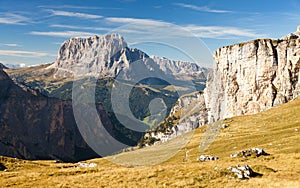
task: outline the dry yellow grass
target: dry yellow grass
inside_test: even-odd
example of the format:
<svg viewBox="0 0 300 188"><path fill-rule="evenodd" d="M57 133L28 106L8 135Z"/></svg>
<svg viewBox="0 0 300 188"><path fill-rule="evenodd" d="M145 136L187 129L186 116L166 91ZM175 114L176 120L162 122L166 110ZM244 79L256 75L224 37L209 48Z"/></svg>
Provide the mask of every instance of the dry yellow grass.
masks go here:
<svg viewBox="0 0 300 188"><path fill-rule="evenodd" d="M93 159L85 162L89 163L93 162L99 164L94 168L78 168L76 164L62 163L56 163L53 161L30 161L7 158L4 157L0 158L0 162L9 168L9 172L0 172L0 187L300 187L300 98L291 102L261 113L254 115L235 117L224 121L230 124L228 128L221 130L219 135L215 141L204 153L218 156L221 160L200 163L195 160L200 154L198 148L205 131L205 127L196 130L193 135L187 146L183 148L174 156L165 162L151 166L133 166L137 160L151 162L155 162L157 157L175 146L177 142L181 142L180 138L173 140L169 143L159 146L143 149L133 152L128 152L102 159ZM215 167L226 169L229 166L240 164L248 164L257 172L264 175L248 180L242 180L229 178L223 170L215 170ZM246 159L240 158L229 158L230 153L253 147L261 147L272 155ZM124 162L126 166L118 165L106 160L114 157L118 158L119 162ZM190 151L187 162L183 162L186 151ZM189 132L185 137L192 136ZM153 149L153 153L148 151Z"/></svg>

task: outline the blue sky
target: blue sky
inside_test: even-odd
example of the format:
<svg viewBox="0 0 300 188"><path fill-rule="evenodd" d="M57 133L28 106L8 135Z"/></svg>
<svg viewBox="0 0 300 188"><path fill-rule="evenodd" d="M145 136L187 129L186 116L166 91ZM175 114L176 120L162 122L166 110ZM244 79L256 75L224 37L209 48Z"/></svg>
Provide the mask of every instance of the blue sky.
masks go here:
<svg viewBox="0 0 300 188"><path fill-rule="evenodd" d="M295 31L300 22L300 0L254 0L248 1L226 0L191 0L187 1L121 0L112 0L108 1L100 0L78 1L56 0L48 1L0 0L0 62L7 64L22 64L26 66L54 62L61 43L71 37L85 37L115 32L122 34L130 46L139 48L151 55L163 56L173 59L179 59L197 62L204 66L211 66L209 51L213 52L220 47L257 38L279 38Z"/></svg>

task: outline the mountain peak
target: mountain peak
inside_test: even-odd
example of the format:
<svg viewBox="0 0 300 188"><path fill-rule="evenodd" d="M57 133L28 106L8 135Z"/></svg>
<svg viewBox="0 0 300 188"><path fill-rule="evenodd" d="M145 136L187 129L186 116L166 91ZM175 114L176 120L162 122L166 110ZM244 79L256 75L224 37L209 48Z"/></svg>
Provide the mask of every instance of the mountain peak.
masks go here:
<svg viewBox="0 0 300 188"><path fill-rule="evenodd" d="M182 61L175 61L164 58L154 57L150 58L147 54L140 50L134 48L130 49L122 36L118 34L107 34L109 35L95 36L87 38L73 38L63 43L59 51L58 57L54 63L47 68L55 68L55 76L64 77L71 77L76 76L81 77L85 76L108 77L116 77L120 72L124 72L124 79L131 79L130 65L134 62L139 62L139 72L147 70L152 70L160 71L160 74L164 74L170 76L185 75L189 77L192 75L196 76L196 75L206 71L196 64Z"/></svg>
<svg viewBox="0 0 300 188"><path fill-rule="evenodd" d="M72 38L64 42L61 47L59 51L58 56L55 62L48 68L54 68L57 70L55 74L57 76L63 76L74 75L74 73L77 75L82 75L91 74L96 75L111 66L109 62L112 57L120 52L122 49L127 48L127 44L122 36L114 33L105 35L88 37L89 38ZM76 66L76 74L74 69ZM110 76L110 74L107 75Z"/></svg>
<svg viewBox="0 0 300 188"><path fill-rule="evenodd" d="M124 39L120 34L113 33L111 34L102 35L98 36L96 35L91 37L85 38L72 38L68 40L63 43L61 49L65 49L66 47L70 47L73 45L77 46L78 47L86 47L84 48L91 47L97 48L97 47L109 49L110 48L116 48L120 49L128 46Z"/></svg>

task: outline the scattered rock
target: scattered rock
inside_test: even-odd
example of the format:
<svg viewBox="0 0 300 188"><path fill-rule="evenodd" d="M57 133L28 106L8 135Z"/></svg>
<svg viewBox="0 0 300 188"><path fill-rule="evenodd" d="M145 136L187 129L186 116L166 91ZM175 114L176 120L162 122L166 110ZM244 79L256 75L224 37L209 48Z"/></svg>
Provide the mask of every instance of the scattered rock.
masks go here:
<svg viewBox="0 0 300 188"><path fill-rule="evenodd" d="M197 157L197 161L203 162L206 161L214 161L220 159L218 157L207 155L201 155L198 159Z"/></svg>
<svg viewBox="0 0 300 188"><path fill-rule="evenodd" d="M243 150L242 151L231 154L230 157L234 158L237 157L258 157L262 155L271 155L267 153L261 148L251 148L253 149Z"/></svg>
<svg viewBox="0 0 300 188"><path fill-rule="evenodd" d="M298 128L293 129L296 131L294 132L298 132Z"/></svg>
<svg viewBox="0 0 300 188"><path fill-rule="evenodd" d="M95 163L83 163L79 162L78 165L79 168L93 168L97 166L97 164Z"/></svg>
<svg viewBox="0 0 300 188"><path fill-rule="evenodd" d="M244 166L236 165L238 166L231 167L231 166L226 169L236 174L237 178L242 179L248 179L252 177L254 177L258 174L254 172L249 166L250 165L242 165Z"/></svg>
<svg viewBox="0 0 300 188"><path fill-rule="evenodd" d="M0 163L0 171L5 171L7 168L3 165L5 164Z"/></svg>

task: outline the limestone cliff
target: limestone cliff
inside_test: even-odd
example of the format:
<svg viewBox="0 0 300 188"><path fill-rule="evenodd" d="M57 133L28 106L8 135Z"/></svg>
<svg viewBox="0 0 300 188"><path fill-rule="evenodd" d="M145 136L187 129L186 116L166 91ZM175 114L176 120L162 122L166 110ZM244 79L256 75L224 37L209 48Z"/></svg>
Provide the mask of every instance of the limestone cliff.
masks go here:
<svg viewBox="0 0 300 188"><path fill-rule="evenodd" d="M298 31L287 36L277 40L265 39L259 39L248 42L233 45L220 48L214 54L215 63L213 72L208 78L207 86L205 92L205 99L208 110L210 122L229 117L256 113L270 108L276 105L284 103L300 96L300 76L299 72L300 66L300 29Z"/></svg>

